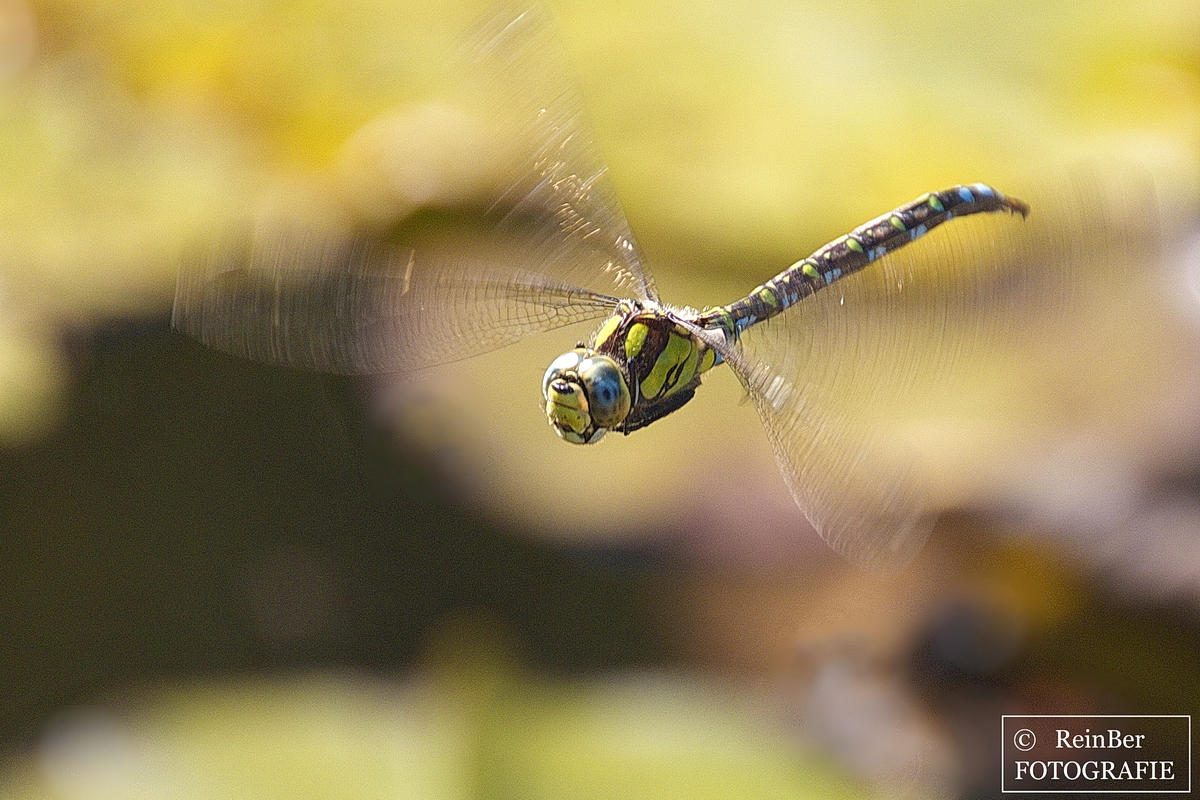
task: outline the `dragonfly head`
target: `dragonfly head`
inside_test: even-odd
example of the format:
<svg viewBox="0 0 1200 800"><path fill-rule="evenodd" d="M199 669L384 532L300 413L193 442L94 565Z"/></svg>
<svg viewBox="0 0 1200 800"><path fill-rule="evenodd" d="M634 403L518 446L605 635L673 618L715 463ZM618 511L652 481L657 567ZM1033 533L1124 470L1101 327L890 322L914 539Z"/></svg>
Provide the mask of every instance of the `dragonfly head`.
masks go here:
<svg viewBox="0 0 1200 800"><path fill-rule="evenodd" d="M555 359L545 373L543 385L546 412L551 425L562 439L573 443L586 444L597 442L608 429L620 424L628 415L631 405L630 394L624 377L616 361L608 356L599 354L588 348L578 347Z"/></svg>

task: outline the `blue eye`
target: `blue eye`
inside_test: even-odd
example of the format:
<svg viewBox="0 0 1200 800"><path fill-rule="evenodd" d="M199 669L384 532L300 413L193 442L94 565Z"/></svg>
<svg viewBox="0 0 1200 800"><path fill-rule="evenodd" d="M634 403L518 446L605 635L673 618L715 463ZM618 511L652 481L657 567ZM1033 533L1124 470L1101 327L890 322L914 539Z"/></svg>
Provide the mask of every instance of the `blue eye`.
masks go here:
<svg viewBox="0 0 1200 800"><path fill-rule="evenodd" d="M615 401L619 394L618 387L606 375L603 379L599 379L591 386L592 402L603 407L610 407Z"/></svg>
<svg viewBox="0 0 1200 800"><path fill-rule="evenodd" d="M630 406L630 396L623 376L614 360L604 355L595 355L581 360L577 370L588 398L590 412L594 423L600 427L612 427L623 421L628 414Z"/></svg>

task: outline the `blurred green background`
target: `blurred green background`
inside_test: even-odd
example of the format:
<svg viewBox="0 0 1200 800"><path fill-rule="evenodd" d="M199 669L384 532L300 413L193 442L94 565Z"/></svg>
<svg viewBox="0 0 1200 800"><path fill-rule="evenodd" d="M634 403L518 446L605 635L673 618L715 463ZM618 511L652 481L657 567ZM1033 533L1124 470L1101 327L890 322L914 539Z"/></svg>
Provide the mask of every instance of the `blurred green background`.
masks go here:
<svg viewBox="0 0 1200 800"><path fill-rule="evenodd" d="M945 519L916 565L887 578L848 569L800 522L754 414L731 375L716 376L688 410L626 440L570 454L545 428L532 388L565 339L549 334L405 385L378 385L246 363L208 350L169 330L177 258L185 245L271 205L300 203L332 187L355 196L346 143L374 120L434 95L456 39L487 3L0 0L0 732L2 797L700 797L981 796L996 791L1001 713L1192 713L1200 710L1200 519L1195 328L1197 159L1200 155L1200 6L1194 2L675 2L551 4L619 195L666 299L698 306L729 301L826 241L924 191L981 179L1004 188L1077 161L1134 163L1156 179L1166 258L1129 284L1161 284L1160 302L1101 309L1120 335L997 383L1017 398L1051 376L1074 389L1055 409L1018 407L999 417L1006 457L1020 468L971 495L980 505ZM1034 449L1022 423L1050 419L1054 445ZM982 443L959 458L987 463L996 454ZM490 391L486 419L463 415Z"/></svg>

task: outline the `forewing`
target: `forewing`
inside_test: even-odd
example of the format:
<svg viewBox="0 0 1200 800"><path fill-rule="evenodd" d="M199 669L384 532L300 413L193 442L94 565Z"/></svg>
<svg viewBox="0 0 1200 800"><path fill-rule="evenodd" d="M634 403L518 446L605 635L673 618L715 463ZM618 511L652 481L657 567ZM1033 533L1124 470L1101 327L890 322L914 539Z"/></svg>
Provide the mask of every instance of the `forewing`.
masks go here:
<svg viewBox="0 0 1200 800"><path fill-rule="evenodd" d="M235 237L218 243L178 278L173 325L211 347L249 359L332 373L369 375L403 372L461 359L507 346L528 335L604 316L612 310L618 300L554 281L547 276L515 269L513 261L489 261L462 248L461 242L444 249L431 246L415 249L375 236L337 238L298 233L267 238Z"/></svg>
<svg viewBox="0 0 1200 800"><path fill-rule="evenodd" d="M509 215L550 212L554 225L544 225L530 255L535 269L563 281L613 294L657 301L651 276L644 270L628 221L617 202L606 165L585 114L577 83L564 55L548 11L540 5L525 9L509 6L483 19L467 38L467 46L461 50L463 82L499 127L515 126L517 140L526 143L532 158L519 164L509 185L498 199L496 212L502 232L509 229Z"/></svg>
<svg viewBox="0 0 1200 800"><path fill-rule="evenodd" d="M464 358L502 347L534 333L606 315L621 296L653 297L653 287L641 266L629 226L612 193L606 168L584 119L579 96L545 10L504 10L485 19L466 38L452 70L450 101L490 137L504 137L504 143L489 148L488 180L448 208L420 210L391 225L317 229L292 222L259 225L254 233L227 236L185 258L177 285L174 326L213 347L258 360L348 375L403 371ZM473 150L459 155L465 164L482 155Z"/></svg>

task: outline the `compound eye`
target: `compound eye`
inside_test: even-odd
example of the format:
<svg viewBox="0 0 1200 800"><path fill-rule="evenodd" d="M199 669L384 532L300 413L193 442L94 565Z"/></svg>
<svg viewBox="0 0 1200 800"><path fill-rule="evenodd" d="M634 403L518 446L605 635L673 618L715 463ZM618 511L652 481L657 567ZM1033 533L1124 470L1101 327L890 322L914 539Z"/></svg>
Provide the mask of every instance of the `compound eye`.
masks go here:
<svg viewBox="0 0 1200 800"><path fill-rule="evenodd" d="M543 397L547 396L547 392L551 382L566 372L576 370L585 356L584 350L577 348L558 357L550 364L544 375L543 382Z"/></svg>
<svg viewBox="0 0 1200 800"><path fill-rule="evenodd" d="M627 416L631 407L630 394L619 366L611 357L600 355L584 347L579 347L554 359L543 377L543 394L548 420L558 435L566 441L579 444L589 444L601 440L608 428L619 425Z"/></svg>
<svg viewBox="0 0 1200 800"><path fill-rule="evenodd" d="M592 355L581 360L576 369L587 396L589 410L594 424L601 428L611 428L621 423L629 413L631 402L629 392L623 376L616 362L611 357L600 355Z"/></svg>

